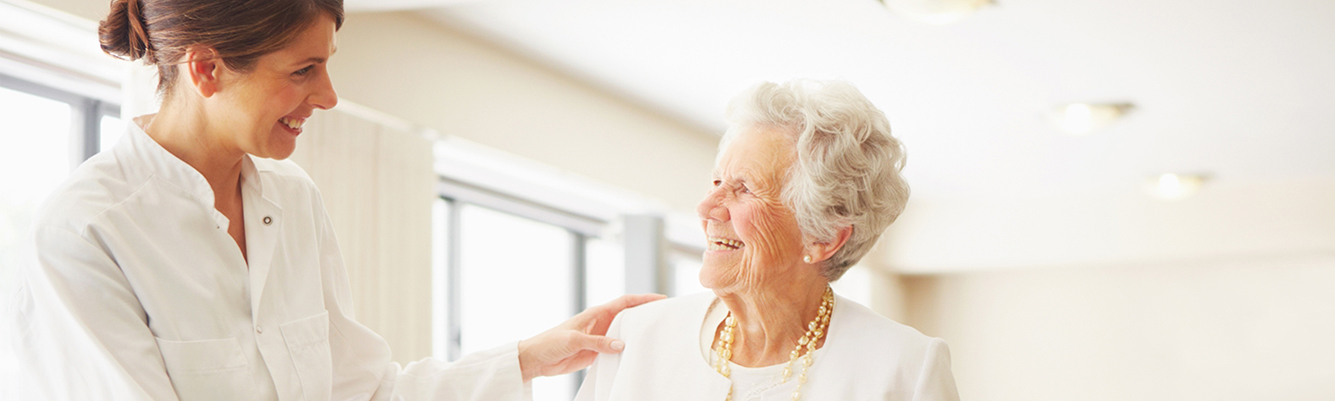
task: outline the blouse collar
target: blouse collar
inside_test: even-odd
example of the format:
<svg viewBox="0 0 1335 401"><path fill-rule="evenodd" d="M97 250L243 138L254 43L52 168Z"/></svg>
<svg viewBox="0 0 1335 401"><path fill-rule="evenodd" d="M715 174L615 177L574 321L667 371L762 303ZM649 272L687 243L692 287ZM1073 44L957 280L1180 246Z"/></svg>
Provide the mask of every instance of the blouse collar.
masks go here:
<svg viewBox="0 0 1335 401"><path fill-rule="evenodd" d="M168 151L144 131L144 127L150 124L156 114L148 114L133 119L127 128L127 140L120 141L114 150L126 170L127 178L135 182L143 182L155 178L166 183L179 190L180 194L196 201L210 211L219 226L225 226L228 220L215 207L215 197L212 188L204 176L191 166ZM243 192L251 192L256 195L261 195L262 185L259 184L256 167L250 155L246 154L242 157L241 175L240 179Z"/></svg>

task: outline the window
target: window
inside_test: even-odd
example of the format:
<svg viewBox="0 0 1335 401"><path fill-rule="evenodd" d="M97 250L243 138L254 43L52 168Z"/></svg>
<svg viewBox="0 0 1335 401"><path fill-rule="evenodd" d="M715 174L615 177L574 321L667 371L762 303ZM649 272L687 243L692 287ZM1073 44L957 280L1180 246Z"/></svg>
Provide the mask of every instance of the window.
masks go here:
<svg viewBox="0 0 1335 401"><path fill-rule="evenodd" d="M116 106L0 74L0 150L0 187L5 188L0 193L0 310L9 310L17 284L17 268L31 262L32 250L28 243L29 229L37 209L49 194L67 178L72 169L96 151L96 145L107 127L123 130L118 124L119 119L106 116L120 113ZM19 370L12 352L10 319L0 319L0 378L0 399L21 399L18 383L9 382L18 376ZM100 124L86 124L96 120Z"/></svg>
<svg viewBox="0 0 1335 401"><path fill-rule="evenodd" d="M584 274L589 256L600 271L619 268L615 247L577 229L557 223L571 217L552 218L553 211L493 194L485 194L474 188L465 191L445 190L434 209L435 244L433 278L433 343L435 356L448 360L530 337L557 325L584 309L586 297ZM570 400L574 395L583 376L538 377L532 382L534 399L538 401ZM610 299L620 295L618 287L599 284L598 296ZM599 274L604 281L618 279Z"/></svg>
<svg viewBox="0 0 1335 401"><path fill-rule="evenodd" d="M702 256L700 252L690 253L680 250L675 250L669 253L669 265L673 273L673 283L671 296L680 296L693 294L708 291L700 282L699 275L703 265Z"/></svg>
<svg viewBox="0 0 1335 401"><path fill-rule="evenodd" d="M106 151L111 149L119 140L124 134L127 128L122 120L116 115L105 114L100 117L99 151Z"/></svg>
<svg viewBox="0 0 1335 401"><path fill-rule="evenodd" d="M584 305L591 306L603 304L625 294L625 261L624 248L614 241L600 238L590 238L586 244Z"/></svg>
<svg viewBox="0 0 1335 401"><path fill-rule="evenodd" d="M563 228L473 205L463 204L460 213L460 349L466 354L491 348L503 343L522 340L563 322L575 313L573 235ZM573 396L575 383L565 377L535 378L533 388L536 401L568 399Z"/></svg>

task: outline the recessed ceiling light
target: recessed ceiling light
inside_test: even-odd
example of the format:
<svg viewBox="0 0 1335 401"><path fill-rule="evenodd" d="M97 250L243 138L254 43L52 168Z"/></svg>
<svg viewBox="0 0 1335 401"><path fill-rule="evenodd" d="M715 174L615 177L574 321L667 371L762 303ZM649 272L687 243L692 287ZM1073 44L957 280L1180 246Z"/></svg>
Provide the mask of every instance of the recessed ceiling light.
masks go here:
<svg viewBox="0 0 1335 401"><path fill-rule="evenodd" d="M923 22L931 24L945 24L957 21L961 19L982 7L995 4L993 0L878 0L888 8L898 14Z"/></svg>
<svg viewBox="0 0 1335 401"><path fill-rule="evenodd" d="M1167 200L1178 200L1186 198L1197 193L1209 176L1205 174L1183 174L1167 173L1154 176L1147 179L1146 186L1146 190L1151 194L1156 197Z"/></svg>
<svg viewBox="0 0 1335 401"><path fill-rule="evenodd" d="M1064 132L1074 135L1085 135L1096 131L1111 124L1125 115L1133 109L1134 105L1130 103L1072 103L1055 108L1051 113L1049 117L1052 123Z"/></svg>

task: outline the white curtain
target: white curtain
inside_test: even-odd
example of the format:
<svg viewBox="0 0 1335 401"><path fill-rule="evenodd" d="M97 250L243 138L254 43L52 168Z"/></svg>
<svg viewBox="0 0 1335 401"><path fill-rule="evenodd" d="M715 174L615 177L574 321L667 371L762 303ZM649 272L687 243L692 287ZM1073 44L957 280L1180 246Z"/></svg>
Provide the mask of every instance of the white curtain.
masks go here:
<svg viewBox="0 0 1335 401"><path fill-rule="evenodd" d="M356 305L357 319L384 337L390 345L396 361L405 363L431 355L432 315L431 311L432 203L436 195L431 143L418 133L394 123L379 122L377 116L341 107L335 110L318 112L308 121L291 158L308 172L320 190L334 226L347 268Z"/></svg>

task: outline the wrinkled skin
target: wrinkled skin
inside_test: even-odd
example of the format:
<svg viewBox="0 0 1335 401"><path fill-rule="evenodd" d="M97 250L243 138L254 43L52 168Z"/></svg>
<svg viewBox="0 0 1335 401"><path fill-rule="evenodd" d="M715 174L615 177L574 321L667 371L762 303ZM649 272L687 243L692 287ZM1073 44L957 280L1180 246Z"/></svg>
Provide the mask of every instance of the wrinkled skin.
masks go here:
<svg viewBox="0 0 1335 401"><path fill-rule="evenodd" d="M714 291L727 306L739 323L732 348L733 362L745 366L766 366L784 362L805 330L806 323L815 318L821 297L828 283L820 273L817 264L826 259L842 244L805 243L794 213L781 200L787 172L796 159L794 136L781 128L753 125L734 128L741 130L719 157L714 173L714 186L697 207L697 211L711 243L705 254L700 276L701 283ZM744 244L735 250L715 243L716 239L739 240ZM803 262L803 256L813 256L812 263Z"/></svg>

